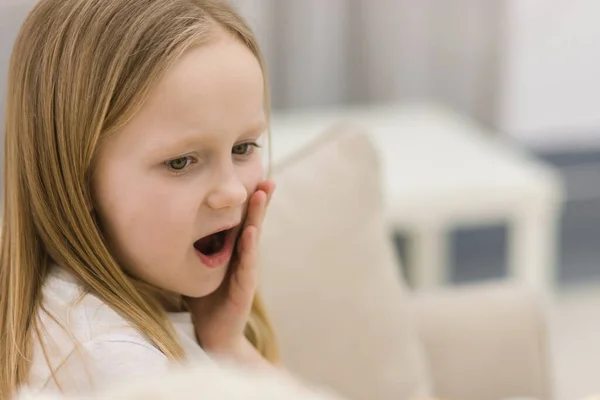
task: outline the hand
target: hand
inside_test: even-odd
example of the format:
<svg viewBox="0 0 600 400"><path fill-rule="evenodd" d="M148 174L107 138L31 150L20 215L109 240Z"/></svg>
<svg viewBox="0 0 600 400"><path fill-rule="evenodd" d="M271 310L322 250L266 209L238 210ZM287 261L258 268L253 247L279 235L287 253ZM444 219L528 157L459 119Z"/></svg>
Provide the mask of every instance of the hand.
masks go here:
<svg viewBox="0 0 600 400"><path fill-rule="evenodd" d="M257 286L257 268L259 239L265 214L275 188L275 183L269 179L260 183L250 198L244 225L238 240L236 252L233 257L224 280L220 287L213 294L200 298L185 298L192 315L197 338L205 350L217 353L243 357L248 354L246 343L244 332L251 310L253 301Z"/></svg>

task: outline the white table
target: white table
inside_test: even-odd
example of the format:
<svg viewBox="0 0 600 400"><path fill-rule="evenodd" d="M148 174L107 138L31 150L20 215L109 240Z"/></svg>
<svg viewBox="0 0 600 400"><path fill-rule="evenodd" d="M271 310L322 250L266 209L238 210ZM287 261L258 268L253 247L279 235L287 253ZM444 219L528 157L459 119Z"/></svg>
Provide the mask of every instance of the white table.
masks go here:
<svg viewBox="0 0 600 400"><path fill-rule="evenodd" d="M408 232L412 238L408 253L413 283L418 289L441 285L447 279L448 234L451 229L460 226L480 226L507 222L509 228L509 272L512 278L543 289L550 288L555 281L556 237L563 196L562 181L554 170L501 141L497 137L466 119L443 108L432 105L414 105L297 112L273 115L272 124L274 161L282 159L333 125L342 122L349 122L363 126L371 134L381 153L384 179L384 192L389 220L395 229Z"/></svg>

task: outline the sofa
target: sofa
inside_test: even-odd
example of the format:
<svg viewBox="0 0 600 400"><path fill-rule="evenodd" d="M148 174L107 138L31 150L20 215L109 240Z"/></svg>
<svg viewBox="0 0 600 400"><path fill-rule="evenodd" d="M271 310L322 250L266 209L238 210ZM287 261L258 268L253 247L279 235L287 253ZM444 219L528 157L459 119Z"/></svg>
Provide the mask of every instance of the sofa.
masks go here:
<svg viewBox="0 0 600 400"><path fill-rule="evenodd" d="M369 134L354 126L341 125L333 127L308 145L271 167L278 188L271 203L261 240L261 291L279 338L282 361L291 372L306 381L326 386L353 400L406 400L432 398L462 400L496 400L512 398L529 398L548 400L552 398L552 380L547 323L543 302L529 288L505 282L449 287L428 292L413 293L404 281L389 227L386 223L381 191L379 156Z"/></svg>

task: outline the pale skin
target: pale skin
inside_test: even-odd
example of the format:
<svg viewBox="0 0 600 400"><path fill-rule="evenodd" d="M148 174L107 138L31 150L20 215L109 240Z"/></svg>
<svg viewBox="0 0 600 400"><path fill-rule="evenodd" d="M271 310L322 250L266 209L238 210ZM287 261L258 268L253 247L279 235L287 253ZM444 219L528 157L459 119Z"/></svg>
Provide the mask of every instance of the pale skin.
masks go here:
<svg viewBox="0 0 600 400"><path fill-rule="evenodd" d="M127 125L101 142L92 178L93 206L115 257L128 272L159 288L182 296L191 310L198 339L205 350L226 355L251 364L268 364L245 338L244 334L257 284L258 243L266 210L275 189L274 181L264 179L264 168L256 145L267 130L264 108L264 88L262 71L255 57L245 45L219 27L215 27L212 40L200 47L191 49L165 74L141 109ZM223 265L208 267L201 262L194 248L194 241L232 224L240 230L234 257Z"/></svg>

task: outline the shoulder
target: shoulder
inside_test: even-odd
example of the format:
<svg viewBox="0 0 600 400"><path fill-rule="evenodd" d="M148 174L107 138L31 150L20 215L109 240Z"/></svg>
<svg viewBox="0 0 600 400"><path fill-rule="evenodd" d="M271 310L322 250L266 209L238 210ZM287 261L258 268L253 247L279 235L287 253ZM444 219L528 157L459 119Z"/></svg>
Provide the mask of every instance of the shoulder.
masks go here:
<svg viewBox="0 0 600 400"><path fill-rule="evenodd" d="M34 360L34 364L30 374L29 387L37 391L60 391L66 394L82 394L92 392L132 378L150 373L163 373L169 370L169 360L157 350L143 342L127 339L117 335L108 335L101 338L96 338L87 342L78 344L72 347L69 352L63 352L59 358L54 358L52 367L36 353Z"/></svg>
<svg viewBox="0 0 600 400"><path fill-rule="evenodd" d="M57 386L66 392L77 392L92 389L98 385L139 374L167 370L169 363L167 357L156 348L126 320L95 296L83 293L76 281L61 271L50 275L43 289L43 308L39 316L40 325L39 334L34 337L34 357L30 377L30 385L41 389Z"/></svg>
<svg viewBox="0 0 600 400"><path fill-rule="evenodd" d="M47 331L48 335L58 339L66 335L80 343L103 341L109 340L113 343L115 338L120 338L125 342L139 343L153 348L145 338L133 327L131 323L93 294L85 293L81 286L71 274L63 270L56 268L49 276L44 285L43 292L42 307L39 317L43 329Z"/></svg>

